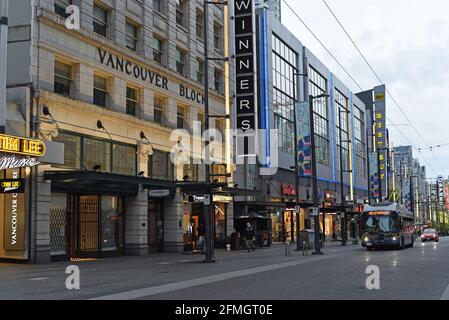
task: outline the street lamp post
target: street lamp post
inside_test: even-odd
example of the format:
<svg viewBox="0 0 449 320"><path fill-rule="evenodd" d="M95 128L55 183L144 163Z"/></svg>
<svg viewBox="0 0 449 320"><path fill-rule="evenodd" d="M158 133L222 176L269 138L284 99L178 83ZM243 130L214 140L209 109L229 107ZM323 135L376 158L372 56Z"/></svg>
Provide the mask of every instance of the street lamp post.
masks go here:
<svg viewBox="0 0 449 320"><path fill-rule="evenodd" d="M203 6L204 39L204 66L205 70L204 75L205 76L204 83L204 95L205 117L205 130L206 134L205 151L205 175L206 181L209 185L211 183L210 164L209 165L210 159L209 131L210 123L209 118L211 117L209 114L209 60L224 61L228 61L228 58L213 58L209 57L208 40L207 32L208 28L208 5L221 5L225 6L228 5L227 1L218 2L210 1L204 1ZM209 186L208 195L208 203L205 203L205 222L206 226L205 231L205 258L204 262L209 263L215 262L214 255L214 248L212 231L213 207L214 209L213 200L213 193Z"/></svg>
<svg viewBox="0 0 449 320"><path fill-rule="evenodd" d="M340 182L341 204L341 224L342 242L342 246L346 245L347 238L346 205L344 191L344 172L350 172L350 170L344 170L343 165L343 143L350 143L350 140L342 140L342 136L341 113L350 114L349 110L339 108L339 129L340 151Z"/></svg>
<svg viewBox="0 0 449 320"><path fill-rule="evenodd" d="M319 218L318 189L317 168L317 164L315 146L314 116L313 100L323 98L329 97L329 94L322 94L317 96L309 96L309 110L310 117L309 119L310 123L311 145L312 153L311 151L312 161L312 171L313 197L314 217L315 249L314 254L318 255L322 254L321 250L320 239L320 225Z"/></svg>
<svg viewBox="0 0 449 320"><path fill-rule="evenodd" d="M301 248L300 247L300 210L298 210L300 201L299 190L299 170L298 147L298 127L296 109L297 96L296 93L298 90L296 81L296 77L299 76L307 77L309 75L295 72L293 75L294 90L294 98L295 102L294 107L294 151L295 155L294 159L295 177L295 188L296 204L295 208L296 218L296 249L298 252ZM292 222L292 240L293 238L293 224Z"/></svg>

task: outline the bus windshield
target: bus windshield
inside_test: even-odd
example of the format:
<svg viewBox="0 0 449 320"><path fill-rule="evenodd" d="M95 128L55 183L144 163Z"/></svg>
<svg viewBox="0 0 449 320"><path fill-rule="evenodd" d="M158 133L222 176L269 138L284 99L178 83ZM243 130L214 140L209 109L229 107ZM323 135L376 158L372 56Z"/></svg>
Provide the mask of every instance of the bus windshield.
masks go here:
<svg viewBox="0 0 449 320"><path fill-rule="evenodd" d="M388 233L396 233L400 231L399 225L394 217L385 215L368 215L365 220L364 227L365 227L365 231L371 234Z"/></svg>

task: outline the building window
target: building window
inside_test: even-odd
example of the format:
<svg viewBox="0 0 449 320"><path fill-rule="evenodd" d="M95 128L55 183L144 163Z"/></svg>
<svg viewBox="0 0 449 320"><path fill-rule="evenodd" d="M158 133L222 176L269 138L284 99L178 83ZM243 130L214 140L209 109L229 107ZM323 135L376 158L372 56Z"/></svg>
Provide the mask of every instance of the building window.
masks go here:
<svg viewBox="0 0 449 320"><path fill-rule="evenodd" d="M65 18L66 18L70 15L66 13L66 9L67 7L73 5L72 0L55 0L54 3L55 13Z"/></svg>
<svg viewBox="0 0 449 320"><path fill-rule="evenodd" d="M93 28L94 32L104 37L107 37L108 17L108 11L96 5L94 5L93 10Z"/></svg>
<svg viewBox="0 0 449 320"><path fill-rule="evenodd" d="M197 116L197 120L199 123L200 128L200 132L201 136L202 136L205 130L205 126L204 115L203 113L198 113Z"/></svg>
<svg viewBox="0 0 449 320"><path fill-rule="evenodd" d="M177 127L178 129L182 129L186 128L185 113L185 107L179 106L177 108Z"/></svg>
<svg viewBox="0 0 449 320"><path fill-rule="evenodd" d="M137 157L136 153L137 149L136 146L101 140L72 133L61 131L53 140L65 144L65 164L59 167L65 168L78 169L83 168L91 171L94 166L101 166L100 170L104 172L109 172L134 176L136 175L136 165Z"/></svg>
<svg viewBox="0 0 449 320"><path fill-rule="evenodd" d="M221 38L222 28L220 24L215 23L214 26L214 45L215 49L219 50L220 52L222 49L222 43Z"/></svg>
<svg viewBox="0 0 449 320"><path fill-rule="evenodd" d="M216 68L215 67L214 74L214 87L215 91L220 92L221 94L222 90L222 82L223 74L221 70Z"/></svg>
<svg viewBox="0 0 449 320"><path fill-rule="evenodd" d="M55 93L63 95L67 97L71 97L72 93L73 80L72 79L72 68L70 65L57 61L55 62L54 81L54 91Z"/></svg>
<svg viewBox="0 0 449 320"><path fill-rule="evenodd" d="M365 135L365 124L364 122L365 116L364 112L355 105L354 106L354 149L356 157L355 163L356 175L361 177L365 177L367 173L366 162L366 155L365 157L366 152Z"/></svg>
<svg viewBox="0 0 449 320"><path fill-rule="evenodd" d="M163 40L155 36L153 36L152 46L153 52L153 60L161 64L163 63Z"/></svg>
<svg viewBox="0 0 449 320"><path fill-rule="evenodd" d="M190 157L190 161L186 163L183 164L183 178L187 178L184 180L193 181L198 181L199 173L199 165L194 163L194 159Z"/></svg>
<svg viewBox="0 0 449 320"><path fill-rule="evenodd" d="M127 87L126 92L126 113L130 115L136 116L137 115L138 103L138 92L137 90L133 88Z"/></svg>
<svg viewBox="0 0 449 320"><path fill-rule="evenodd" d="M94 104L99 106L106 107L107 103L107 93L108 95L107 88L107 81L105 78L95 75L94 78L93 100Z"/></svg>
<svg viewBox="0 0 449 320"><path fill-rule="evenodd" d="M169 181L173 180L174 170L174 166L170 158L170 153L158 150L153 150L153 154L150 156L148 165L149 177L155 179L165 180L169 180Z"/></svg>
<svg viewBox="0 0 449 320"><path fill-rule="evenodd" d="M205 66L203 60L199 59L197 59L197 82L198 82L202 84L204 83L204 70Z"/></svg>
<svg viewBox="0 0 449 320"><path fill-rule="evenodd" d="M323 98L313 100L314 123L316 148L316 155L317 163L324 165L329 166L329 118L327 104L327 98L323 97ZM327 80L312 67L310 65L308 73L309 77L309 95L316 96L327 93Z"/></svg>
<svg viewBox="0 0 449 320"><path fill-rule="evenodd" d="M126 47L131 50L136 51L137 51L138 35L138 28L134 25L128 22L126 24Z"/></svg>
<svg viewBox="0 0 449 320"><path fill-rule="evenodd" d="M156 97L154 99L154 121L162 125L166 124L165 123L164 114L164 104L163 99Z"/></svg>
<svg viewBox="0 0 449 320"><path fill-rule="evenodd" d="M348 98L342 94L339 90L335 89L335 107L336 129L336 141L337 147L342 149L343 162L340 166L340 156L337 157L337 169L348 170L349 168L349 114L347 113L348 109ZM341 128L339 127L341 123ZM337 150L340 152L340 149Z"/></svg>
<svg viewBox="0 0 449 320"><path fill-rule="evenodd" d="M110 143L100 140L89 138L83 138L83 159L83 166L90 171L93 167L98 165L101 166L101 171L110 172L110 159L111 147Z"/></svg>
<svg viewBox="0 0 449 320"><path fill-rule="evenodd" d="M137 172L136 163L136 147L134 146L118 144L112 144L112 172L118 174L122 174L126 175L135 176Z"/></svg>
<svg viewBox="0 0 449 320"><path fill-rule="evenodd" d="M274 123L275 127L278 131L278 141L279 149L284 152L289 154L294 155L294 108L296 96L294 77L294 73L297 72L296 53L291 48L286 45L275 35L273 35L272 41L273 75L273 95Z"/></svg>
<svg viewBox="0 0 449 320"><path fill-rule="evenodd" d="M225 132L225 120L221 119L216 119L215 121L216 125L216 129L220 132L221 136L221 141L224 142L225 142L225 137L226 139Z"/></svg>
<svg viewBox="0 0 449 320"><path fill-rule="evenodd" d="M165 9L164 5L166 0L153 0L153 10L158 12L159 13L163 14L165 13Z"/></svg>
<svg viewBox="0 0 449 320"><path fill-rule="evenodd" d="M56 142L64 143L64 164L59 167L65 168L78 169L82 168L81 167L81 137L79 136L73 135L66 132L59 132L59 134L52 139Z"/></svg>
<svg viewBox="0 0 449 320"><path fill-rule="evenodd" d="M204 41L204 34L205 36L204 29L204 16L202 11L198 9L197 8L196 15L196 37Z"/></svg>
<svg viewBox="0 0 449 320"><path fill-rule="evenodd" d="M182 50L178 48L176 50L176 70L179 74L184 75L185 75L186 67L186 53Z"/></svg>
<svg viewBox="0 0 449 320"><path fill-rule="evenodd" d="M179 26L186 27L186 19L185 17L186 13L187 1L185 0L176 0L176 21Z"/></svg>

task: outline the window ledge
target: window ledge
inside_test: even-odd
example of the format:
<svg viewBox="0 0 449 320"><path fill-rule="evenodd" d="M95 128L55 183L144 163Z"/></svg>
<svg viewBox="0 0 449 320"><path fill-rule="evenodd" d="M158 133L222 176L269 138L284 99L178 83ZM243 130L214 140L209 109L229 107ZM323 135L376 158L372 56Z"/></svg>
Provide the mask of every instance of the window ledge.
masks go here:
<svg viewBox="0 0 449 320"><path fill-rule="evenodd" d="M168 18L166 14L164 13L162 13L156 10L153 10L153 14L166 21L168 20Z"/></svg>

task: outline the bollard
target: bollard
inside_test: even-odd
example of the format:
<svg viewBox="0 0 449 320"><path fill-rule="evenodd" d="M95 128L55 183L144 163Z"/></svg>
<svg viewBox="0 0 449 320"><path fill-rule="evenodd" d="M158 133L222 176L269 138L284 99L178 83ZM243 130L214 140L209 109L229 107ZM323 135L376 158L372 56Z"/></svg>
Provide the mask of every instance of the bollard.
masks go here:
<svg viewBox="0 0 449 320"><path fill-rule="evenodd" d="M286 256L290 256L291 254L291 248L290 243L291 242L287 241L285 243L285 254Z"/></svg>
<svg viewBox="0 0 449 320"><path fill-rule="evenodd" d="M309 248L308 247L308 241L304 241L303 244L303 256L307 256L309 255L308 252Z"/></svg>

